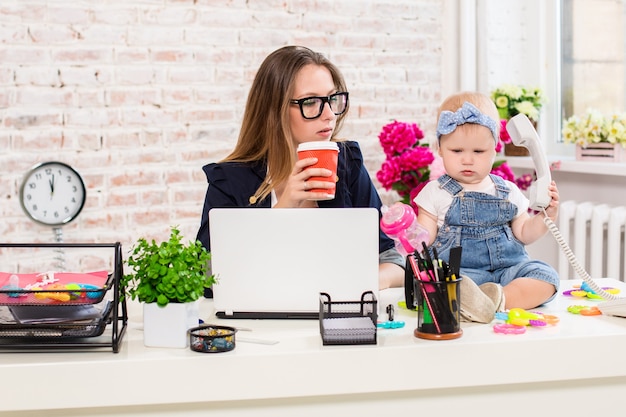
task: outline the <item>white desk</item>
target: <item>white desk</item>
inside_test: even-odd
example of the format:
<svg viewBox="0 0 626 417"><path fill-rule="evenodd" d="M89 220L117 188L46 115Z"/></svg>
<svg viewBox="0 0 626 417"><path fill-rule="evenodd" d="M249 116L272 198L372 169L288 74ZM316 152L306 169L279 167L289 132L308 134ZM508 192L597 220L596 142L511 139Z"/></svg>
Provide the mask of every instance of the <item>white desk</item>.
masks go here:
<svg viewBox="0 0 626 417"><path fill-rule="evenodd" d="M548 410L558 410L560 415L617 415L626 389L626 319L606 316L583 316L567 313L566 306L573 304L595 304L591 301L560 296L548 306L537 310L557 315L561 320L558 325L546 328L529 328L524 335L505 335L493 333L492 325L462 323L463 337L449 341L429 341L415 338L416 313L396 310L396 319L408 323L403 329L379 329L377 345L345 346L322 346L317 321L206 320L254 329L238 332L236 350L227 353L204 354L185 349L144 348L142 340L140 307L130 305L130 323L119 354L108 351L0 353L0 416L146 416L150 415L169 416L327 416L432 415L444 411L445 415L483 415L511 416L546 415ZM381 305L399 297L400 289L381 293ZM275 345L248 343L238 340L245 338L279 340ZM626 296L626 284L612 280L597 280L601 285L619 287ZM580 282L564 281L562 290ZM207 301L203 306L207 319L211 303Z"/></svg>

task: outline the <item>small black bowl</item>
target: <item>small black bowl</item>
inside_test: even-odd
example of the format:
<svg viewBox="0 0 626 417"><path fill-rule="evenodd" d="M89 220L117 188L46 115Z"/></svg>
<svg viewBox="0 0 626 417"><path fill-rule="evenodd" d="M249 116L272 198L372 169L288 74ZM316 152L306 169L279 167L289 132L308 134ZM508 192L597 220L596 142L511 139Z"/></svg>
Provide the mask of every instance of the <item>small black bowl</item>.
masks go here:
<svg viewBox="0 0 626 417"><path fill-rule="evenodd" d="M205 353L214 353L232 351L235 347L235 334L237 330L236 328L225 326L203 325L189 329L190 341L190 347L193 351Z"/></svg>

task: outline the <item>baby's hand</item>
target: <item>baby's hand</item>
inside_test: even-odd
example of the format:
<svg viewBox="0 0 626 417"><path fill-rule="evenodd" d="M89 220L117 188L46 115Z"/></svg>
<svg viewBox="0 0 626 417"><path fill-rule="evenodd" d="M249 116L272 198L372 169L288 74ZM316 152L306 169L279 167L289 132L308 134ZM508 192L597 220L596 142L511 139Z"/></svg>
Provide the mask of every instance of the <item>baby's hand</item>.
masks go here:
<svg viewBox="0 0 626 417"><path fill-rule="evenodd" d="M555 181L552 181L549 187L549 192L551 199L550 203L546 209L546 213L551 220L555 221L558 215L559 201L559 193Z"/></svg>

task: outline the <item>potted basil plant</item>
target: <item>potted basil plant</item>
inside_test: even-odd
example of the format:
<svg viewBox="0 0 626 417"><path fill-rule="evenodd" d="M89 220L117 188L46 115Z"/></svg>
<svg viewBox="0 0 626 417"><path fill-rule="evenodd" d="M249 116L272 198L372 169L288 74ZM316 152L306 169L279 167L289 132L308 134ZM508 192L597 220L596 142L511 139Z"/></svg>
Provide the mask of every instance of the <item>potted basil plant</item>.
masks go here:
<svg viewBox="0 0 626 417"><path fill-rule="evenodd" d="M214 276L208 273L209 269L210 254L198 240L183 243L180 231L177 227L172 227L169 240L158 243L154 240L150 241L144 238L138 239L125 262L131 270L123 276L122 283L126 296L143 303L144 345L152 347L188 347L187 329L199 325L198 300L203 296L205 288L209 288L215 281Z"/></svg>

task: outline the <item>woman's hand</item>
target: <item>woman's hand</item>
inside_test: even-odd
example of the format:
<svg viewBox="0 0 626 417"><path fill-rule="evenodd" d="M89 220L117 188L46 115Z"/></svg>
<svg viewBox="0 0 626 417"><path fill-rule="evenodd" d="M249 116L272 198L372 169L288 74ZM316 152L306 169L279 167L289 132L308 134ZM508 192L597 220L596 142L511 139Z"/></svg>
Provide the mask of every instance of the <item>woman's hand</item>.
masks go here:
<svg viewBox="0 0 626 417"><path fill-rule="evenodd" d="M314 192L309 190L316 189L331 189L335 186L333 182L325 181L308 180L312 177L328 177L332 175L332 171L324 168L307 168L317 162L317 158L312 157L303 159L296 162L291 174L282 188L282 190L278 188L276 190L278 203L274 207L291 208L295 208L302 207L307 201L316 200L324 200L328 199L328 195L323 192Z"/></svg>

